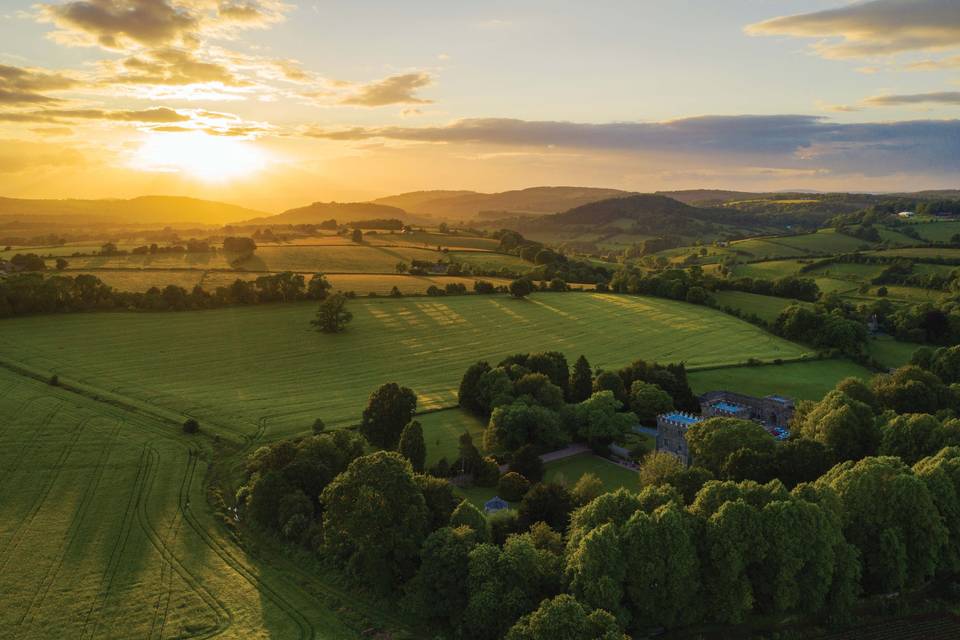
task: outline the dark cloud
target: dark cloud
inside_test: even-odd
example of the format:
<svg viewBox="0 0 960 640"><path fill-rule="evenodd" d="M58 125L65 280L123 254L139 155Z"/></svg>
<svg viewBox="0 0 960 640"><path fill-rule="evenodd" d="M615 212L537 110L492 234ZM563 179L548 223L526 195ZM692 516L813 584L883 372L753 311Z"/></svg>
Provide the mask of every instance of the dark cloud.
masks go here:
<svg viewBox="0 0 960 640"><path fill-rule="evenodd" d="M69 89L77 85L75 80L64 74L47 72L42 70L23 68L0 64L0 105L24 105L50 103L58 102L58 99L44 94L49 91L59 91Z"/></svg>
<svg viewBox="0 0 960 640"><path fill-rule="evenodd" d="M307 130L306 135L330 140L353 141L380 139L436 143L601 150L680 157L702 158L738 166L763 166L788 169L819 169L841 172L858 172L885 175L905 170L918 171L955 172L960 170L960 120L931 120L868 124L844 124L813 116L798 115L746 116L709 116L654 123L623 122L596 124L553 121L529 121L497 118L460 120L445 126L326 129Z"/></svg>
<svg viewBox="0 0 960 640"><path fill-rule="evenodd" d="M376 107L397 104L428 104L433 101L419 98L415 95L418 90L431 84L433 80L431 75L425 71L392 76L369 84L358 86L351 94L340 100L341 104L371 107Z"/></svg>
<svg viewBox="0 0 960 640"><path fill-rule="evenodd" d="M960 47L960 9L956 0L872 0L823 11L775 18L746 27L748 33L762 35L783 35L821 39L813 47L825 57L846 58L893 54L910 51L947 49Z"/></svg>
<svg viewBox="0 0 960 640"><path fill-rule="evenodd" d="M947 92L935 92L915 94L883 95L871 97L865 100L864 103L871 106L900 106L905 105L928 104L960 105L960 91L951 91Z"/></svg>

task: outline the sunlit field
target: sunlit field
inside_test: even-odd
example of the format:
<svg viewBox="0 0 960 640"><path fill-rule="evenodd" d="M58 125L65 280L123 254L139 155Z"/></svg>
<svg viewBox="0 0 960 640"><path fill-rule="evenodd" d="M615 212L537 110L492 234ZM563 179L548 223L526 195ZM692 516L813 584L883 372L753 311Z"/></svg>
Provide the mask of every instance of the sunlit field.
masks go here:
<svg viewBox="0 0 960 640"><path fill-rule="evenodd" d="M214 431L237 437L254 434L278 437L308 430L315 417L340 426L356 423L369 394L384 381L397 381L417 391L421 409L454 405L460 377L469 364L481 358L496 361L512 353L560 350L572 361L583 353L595 367L620 367L637 358L701 366L798 357L809 351L713 309L661 299L587 293L579 294L537 294L524 301L501 296L355 300L348 305L355 317L345 334L329 335L314 332L310 324L316 305L307 303L176 313L103 313L32 317L5 321L0 346L4 358L40 371L176 415L193 415Z"/></svg>
<svg viewBox="0 0 960 640"><path fill-rule="evenodd" d="M5 579L0 580L0 629L4 638L181 638L186 637L259 638L354 638L360 636L335 614L325 599L340 597L311 577L288 566L268 566L250 557L228 537L207 508L204 487L208 455L197 442L179 434L179 427L139 415L0 369L0 433L0 568Z"/></svg>

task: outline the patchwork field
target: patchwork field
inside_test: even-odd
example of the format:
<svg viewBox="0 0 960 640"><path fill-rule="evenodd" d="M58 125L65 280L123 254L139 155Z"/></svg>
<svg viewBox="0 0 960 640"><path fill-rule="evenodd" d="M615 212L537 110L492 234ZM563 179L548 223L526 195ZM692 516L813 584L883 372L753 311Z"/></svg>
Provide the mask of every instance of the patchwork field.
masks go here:
<svg viewBox="0 0 960 640"><path fill-rule="evenodd" d="M259 247L252 258L246 260L239 266L250 271L339 272L374 273L394 273L397 263L418 260L437 262L443 255L435 250L405 246L388 246L367 243L362 245L340 243L327 245L271 245ZM70 270L111 269L141 269L145 268L164 269L231 269L230 260L235 256L221 253L188 253L182 254L130 255L68 258Z"/></svg>
<svg viewBox="0 0 960 640"><path fill-rule="evenodd" d="M691 372L689 376L690 385L697 394L713 390L730 390L756 396L764 396L774 394L786 395L798 399L818 400L835 386L843 378L851 376L866 380L874 376L870 370L847 360L819 360L813 361L751 367L726 368Z"/></svg>
<svg viewBox="0 0 960 640"><path fill-rule="evenodd" d="M0 636L19 640L57 638L183 638L187 637L254 638L359 638L328 605L343 596L304 572L286 565L270 567L250 557L229 539L207 511L203 488L207 457L194 441L179 435L176 428L0 369L0 455L0 591ZM353 604L375 620L389 617Z"/></svg>
<svg viewBox="0 0 960 640"><path fill-rule="evenodd" d="M20 363L43 375L58 374L61 380L167 412L171 416L193 415L211 430L236 437L259 433L274 438L305 431L318 416L334 426L356 423L370 393L383 382L396 381L418 391L420 409L454 405L461 374L470 363L481 358L496 361L514 352L562 350L570 361L584 353L593 366L616 368L638 358L703 366L741 362L750 359L800 358L807 349L770 335L749 324L712 309L669 300L604 294L537 294L524 301L496 295L430 299L357 299L348 305L356 318L343 335L318 334L308 325L316 310L313 303L278 305L177 313L99 313L29 317L4 321L0 341L0 358Z"/></svg>

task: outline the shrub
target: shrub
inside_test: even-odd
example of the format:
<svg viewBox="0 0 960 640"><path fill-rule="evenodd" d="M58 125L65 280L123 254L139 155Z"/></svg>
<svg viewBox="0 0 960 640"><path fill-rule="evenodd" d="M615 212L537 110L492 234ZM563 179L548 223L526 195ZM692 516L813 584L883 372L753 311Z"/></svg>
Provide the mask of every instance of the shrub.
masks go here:
<svg viewBox="0 0 960 640"><path fill-rule="evenodd" d="M475 481L479 486L486 487L491 487L496 486L500 476L499 470L499 466L494 458L490 457L484 457L475 475Z"/></svg>
<svg viewBox="0 0 960 640"><path fill-rule="evenodd" d="M498 494L505 500L512 502L516 502L520 501L530 488L530 484L528 480L518 473L514 472L508 472L501 477L498 484Z"/></svg>
<svg viewBox="0 0 960 640"><path fill-rule="evenodd" d="M200 428L199 424L197 420L193 418L189 418L184 421L182 428L184 433L190 434L194 434L198 432Z"/></svg>

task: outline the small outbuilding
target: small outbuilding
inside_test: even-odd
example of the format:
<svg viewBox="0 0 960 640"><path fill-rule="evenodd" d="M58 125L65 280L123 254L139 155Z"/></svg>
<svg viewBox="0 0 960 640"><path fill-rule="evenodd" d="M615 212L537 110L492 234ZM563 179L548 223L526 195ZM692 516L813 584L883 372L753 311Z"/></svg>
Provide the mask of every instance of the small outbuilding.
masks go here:
<svg viewBox="0 0 960 640"><path fill-rule="evenodd" d="M486 514L490 514L502 510L509 508L509 504L504 500L498 496L495 496L484 503L484 510Z"/></svg>

